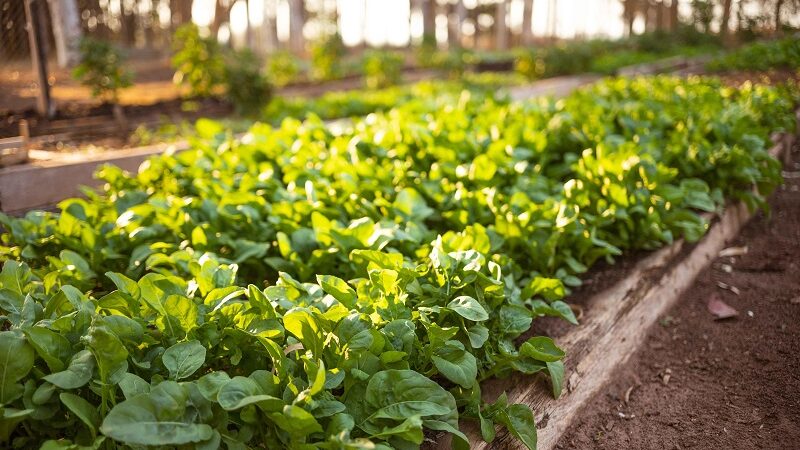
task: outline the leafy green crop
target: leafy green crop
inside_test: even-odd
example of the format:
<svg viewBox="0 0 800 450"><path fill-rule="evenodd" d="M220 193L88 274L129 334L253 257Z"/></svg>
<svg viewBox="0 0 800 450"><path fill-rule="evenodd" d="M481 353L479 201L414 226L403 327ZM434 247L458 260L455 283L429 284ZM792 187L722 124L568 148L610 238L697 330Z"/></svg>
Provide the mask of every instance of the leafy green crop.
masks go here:
<svg viewBox="0 0 800 450"><path fill-rule="evenodd" d="M3 326L0 332L0 442L15 448L317 448L321 449L418 448L428 432L452 433L456 447L466 446L458 420L478 420L484 439L491 440L498 424L532 448L536 445L534 415L526 406L509 404L504 395L491 404L481 401L480 382L486 378L541 373L550 378L556 398L564 382L563 352L550 337L533 335L530 330L535 318L549 315L578 323L563 298L592 263L634 248L655 248L679 237L697 240L708 226L698 213L717 210L726 198L741 198L756 206L780 179L778 164L765 151L769 132L792 127L791 102L778 90L756 86L733 90L712 79L611 79L559 101L546 100L518 104L475 93L419 99L335 129L317 119L285 121L277 128L257 123L242 140L232 140L220 124L200 120L192 151L152 158L134 175L109 165L97 174L106 183L102 191L62 202L58 213L30 212L23 218L0 217L5 228L0 293Z"/></svg>

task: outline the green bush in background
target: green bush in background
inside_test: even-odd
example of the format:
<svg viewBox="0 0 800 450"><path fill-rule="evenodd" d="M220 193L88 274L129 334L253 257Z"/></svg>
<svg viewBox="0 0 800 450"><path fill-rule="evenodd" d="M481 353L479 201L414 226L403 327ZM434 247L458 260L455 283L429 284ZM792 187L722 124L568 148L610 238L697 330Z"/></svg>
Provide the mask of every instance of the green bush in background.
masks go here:
<svg viewBox="0 0 800 450"><path fill-rule="evenodd" d="M363 64L363 70L366 87L371 88L381 88L391 86L397 84L401 81L404 62L404 58L402 54L396 52L372 50L365 53Z"/></svg>
<svg viewBox="0 0 800 450"><path fill-rule="evenodd" d="M198 27L193 24L186 24L177 29L173 38L174 54L172 60L172 64L176 71L174 80L177 84L188 86L191 96L206 96L213 95L224 84L226 75L225 62L222 50L215 39L202 36Z"/></svg>
<svg viewBox="0 0 800 450"><path fill-rule="evenodd" d="M72 71L72 76L83 85L91 88L92 97L117 103L120 89L132 86L133 73L122 68L125 58L121 50L106 41L89 38L82 38L80 45L81 63Z"/></svg>
<svg viewBox="0 0 800 450"><path fill-rule="evenodd" d="M285 50L279 50L269 56L266 65L266 70L267 76L271 83L279 88L287 85L296 80L301 71L299 59L290 52Z"/></svg>
<svg viewBox="0 0 800 450"><path fill-rule="evenodd" d="M271 98L272 89L268 79L261 71L262 64L256 55L246 49L230 54L225 69L225 83L226 97L233 105L238 114L249 116L257 114L263 105L268 104Z"/></svg>
<svg viewBox="0 0 800 450"><path fill-rule="evenodd" d="M339 34L337 33L327 36L316 42L311 47L311 78L318 81L325 81L334 79L339 77L341 70L340 63L345 54L345 47Z"/></svg>

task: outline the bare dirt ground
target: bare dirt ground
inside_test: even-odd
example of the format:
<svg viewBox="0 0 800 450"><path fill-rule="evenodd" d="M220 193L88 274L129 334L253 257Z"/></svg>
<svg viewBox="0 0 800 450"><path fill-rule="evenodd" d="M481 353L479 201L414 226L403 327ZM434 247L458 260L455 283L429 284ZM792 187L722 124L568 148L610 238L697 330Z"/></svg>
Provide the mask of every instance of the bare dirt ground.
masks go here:
<svg viewBox="0 0 800 450"><path fill-rule="evenodd" d="M640 349L617 371L613 382L589 404L557 445L561 449L796 449L800 440L800 295L800 164L800 146L795 146L793 166L785 168L786 182L770 199L771 214L759 213L743 230L731 247L748 247L747 255L717 258L700 276L678 304L654 326ZM738 317L717 321L708 309L708 300L714 296L738 311ZM738 293L720 286L733 286Z"/></svg>

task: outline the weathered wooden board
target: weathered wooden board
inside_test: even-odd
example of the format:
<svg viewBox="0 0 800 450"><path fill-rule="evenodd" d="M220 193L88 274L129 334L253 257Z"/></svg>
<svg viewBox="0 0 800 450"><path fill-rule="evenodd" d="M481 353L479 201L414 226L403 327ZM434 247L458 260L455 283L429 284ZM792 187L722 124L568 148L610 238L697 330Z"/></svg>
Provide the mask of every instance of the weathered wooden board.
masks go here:
<svg viewBox="0 0 800 450"><path fill-rule="evenodd" d="M162 153L168 149L181 149L181 143L176 144L163 144L132 149L109 151L96 154L69 154L49 160L37 161L27 164L0 168L0 211L12 214L35 208L49 207L64 199L80 195L79 186L97 186L98 182L92 178L97 168L104 164L113 164L130 171L136 171L141 163L152 155Z"/></svg>

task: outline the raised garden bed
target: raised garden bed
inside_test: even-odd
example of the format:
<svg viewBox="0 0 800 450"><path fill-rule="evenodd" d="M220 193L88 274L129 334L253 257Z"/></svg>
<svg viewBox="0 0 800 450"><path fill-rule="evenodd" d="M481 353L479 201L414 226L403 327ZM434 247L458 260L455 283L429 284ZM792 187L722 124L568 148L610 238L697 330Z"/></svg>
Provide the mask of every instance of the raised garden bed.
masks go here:
<svg viewBox="0 0 800 450"><path fill-rule="evenodd" d="M655 249L681 236L697 241L707 229L698 211L719 211L727 197L763 204L762 192L752 192L751 184L767 187L777 185L781 172L764 147L769 130L794 128L789 103L777 90L754 86L721 98L722 86L715 80L663 78L608 81L553 103L495 104L482 98L460 99L462 108L419 102L368 119L347 130L333 131L320 121L288 122L278 130L257 127L239 143L211 130L190 152L153 159L134 177L113 168L103 170L104 193L61 203L62 214L32 213L24 219L2 218L5 226L4 306L10 330L2 332L5 354L20 353L3 396L25 428L16 438L37 442L51 436L96 443L98 437L134 445L230 442L280 447L363 438L397 447L422 443L423 431L442 430L460 437L458 417L482 418L482 436L490 442L499 423L529 447L536 447L530 390L521 403L481 403L478 381L546 371L556 396L566 388L574 399L604 373L605 363L586 343L608 320L652 313L642 305L663 287L659 281L641 284L641 302L620 312L583 315L589 331L569 342L580 370L564 375L563 353L549 337L526 335L534 319L548 314L576 323L573 311L564 303L565 285L574 287L590 265L632 249ZM682 264L702 264L702 249L724 238L743 216L741 207L733 207ZM646 270L665 270L665 279L677 282L690 276L668 265L676 246L645 260ZM82 370L79 382L63 373L65 361L80 362L97 359L98 373ZM192 398L175 411L149 408L172 396ZM150 425L187 434L136 432ZM572 402L552 408L542 428ZM65 427L51 432L50 410ZM707 127L717 129L708 141L696 136ZM673 126L685 118L703 126ZM95 404L101 415L82 418ZM134 411L150 411L139 419L129 420ZM741 113L720 123L719 116Z"/></svg>
<svg viewBox="0 0 800 450"><path fill-rule="evenodd" d="M611 375L641 346L648 331L675 303L693 283L695 279L737 235L753 214L743 203L732 203L716 218L706 236L697 244L688 244L682 240L662 249L643 259L626 272L625 277L612 286L585 298L574 298L569 300L579 305L583 313L580 327L573 329L557 339L567 354L565 361L565 386L561 398L555 400L550 391L534 378L494 380L484 384L483 389L487 401L506 391L510 403L520 403L528 405L535 411L538 428L538 450L551 450L556 446L577 415L611 379ZM514 436L501 431L494 442L486 443L472 421L468 423L471 449L525 449ZM788 163L796 135L781 135L769 154Z"/></svg>

